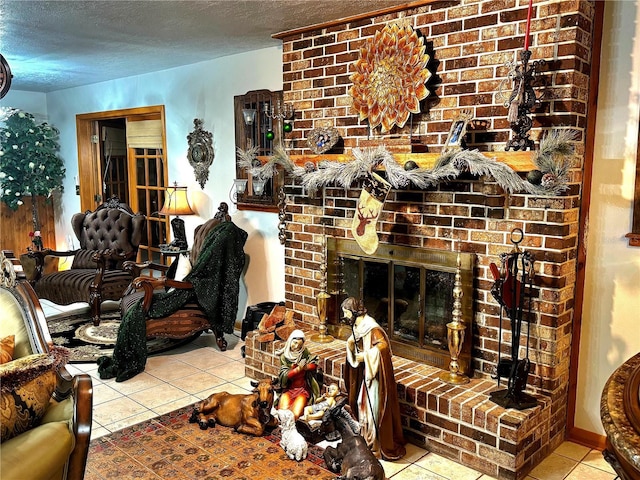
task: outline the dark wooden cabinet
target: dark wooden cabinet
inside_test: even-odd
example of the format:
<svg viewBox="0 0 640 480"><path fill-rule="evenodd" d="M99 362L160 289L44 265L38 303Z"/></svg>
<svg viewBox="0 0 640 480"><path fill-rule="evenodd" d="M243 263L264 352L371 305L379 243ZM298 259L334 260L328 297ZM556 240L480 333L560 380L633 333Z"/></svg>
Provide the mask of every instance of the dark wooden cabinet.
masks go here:
<svg viewBox="0 0 640 480"><path fill-rule="evenodd" d="M282 104L283 97L282 91L256 90L234 97L235 135L236 147L245 150L258 146L257 156L265 157L272 154L276 145L281 144L283 137L283 124L281 119L272 117L272 109ZM261 194L254 193L255 181L245 169L240 169L236 162L236 178L248 179L246 192L237 198L237 209L242 210L250 210L278 212L279 191L283 184L283 173L280 171L265 183L264 188ZM248 113L254 112L253 116Z"/></svg>

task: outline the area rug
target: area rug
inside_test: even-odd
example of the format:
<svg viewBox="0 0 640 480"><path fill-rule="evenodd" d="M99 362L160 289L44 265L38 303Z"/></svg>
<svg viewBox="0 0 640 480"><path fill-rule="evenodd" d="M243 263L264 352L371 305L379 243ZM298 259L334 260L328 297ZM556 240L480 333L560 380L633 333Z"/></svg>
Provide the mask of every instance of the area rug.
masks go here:
<svg viewBox="0 0 640 480"><path fill-rule="evenodd" d="M323 448L310 444L307 460L299 462L289 459L280 445L279 427L263 437L255 437L237 433L233 429L222 426L201 430L197 424L187 422L194 406L189 406L94 440L90 444L85 480L128 479L156 480L160 479L237 480L332 480L336 476L326 469L322 458Z"/></svg>
<svg viewBox="0 0 640 480"><path fill-rule="evenodd" d="M71 350L70 363L88 363L95 362L100 356L112 354L116 342L118 329L120 325L120 311L102 312L100 325L94 326L88 312L80 314L74 314L67 316L48 318L47 322L54 344L64 346ZM178 340L160 338L147 340L147 349L149 355L160 353L191 341L193 337L186 340Z"/></svg>

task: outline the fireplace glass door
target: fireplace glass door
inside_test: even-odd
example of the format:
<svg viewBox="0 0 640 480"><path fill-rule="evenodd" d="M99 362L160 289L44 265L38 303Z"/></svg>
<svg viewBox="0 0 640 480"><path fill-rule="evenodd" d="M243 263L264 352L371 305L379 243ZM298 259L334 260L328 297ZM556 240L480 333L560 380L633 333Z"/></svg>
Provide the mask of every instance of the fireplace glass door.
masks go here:
<svg viewBox="0 0 640 480"><path fill-rule="evenodd" d="M369 256L360 251L355 242L349 240L332 238L327 242L328 248L330 292L337 312L343 299L350 296L363 299L367 311L387 332L395 354L441 367L446 369L450 358L447 343L447 325L452 319L457 253L413 248L381 245L374 256ZM462 302L463 318L467 325L468 338L463 348L463 363L469 367L471 344L472 301L472 254L461 254ZM337 318L329 318L329 329L343 338L352 332L340 326Z"/></svg>

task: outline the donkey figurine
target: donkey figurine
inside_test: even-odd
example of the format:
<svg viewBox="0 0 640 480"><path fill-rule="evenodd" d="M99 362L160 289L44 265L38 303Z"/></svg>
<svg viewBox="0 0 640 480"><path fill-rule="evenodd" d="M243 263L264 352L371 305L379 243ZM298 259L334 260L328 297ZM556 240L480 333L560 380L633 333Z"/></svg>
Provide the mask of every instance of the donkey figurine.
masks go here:
<svg viewBox="0 0 640 480"><path fill-rule="evenodd" d="M343 440L336 447L328 446L325 450L323 457L329 470L340 475L336 480L386 480L385 472L380 462L374 455L368 446L365 440L359 433L359 425L347 411L344 407L347 398L340 400L335 406L327 409L322 420L324 425L332 422Z"/></svg>

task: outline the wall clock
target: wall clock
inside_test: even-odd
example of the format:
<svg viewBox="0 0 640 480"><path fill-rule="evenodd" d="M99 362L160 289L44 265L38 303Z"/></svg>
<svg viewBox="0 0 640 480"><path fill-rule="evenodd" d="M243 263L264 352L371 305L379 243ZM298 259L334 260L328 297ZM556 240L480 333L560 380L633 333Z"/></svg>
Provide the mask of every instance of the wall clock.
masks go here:
<svg viewBox="0 0 640 480"><path fill-rule="evenodd" d="M209 168L213 161L214 157L214 151L212 143L212 134L202 128L202 120L198 119L194 119L194 131L187 136L189 146L188 153L188 158L189 162L194 169L196 178L202 189L208 179Z"/></svg>
<svg viewBox="0 0 640 480"><path fill-rule="evenodd" d="M4 56L0 53L0 99L4 97L8 92L10 88L11 84L12 74L9 65Z"/></svg>

